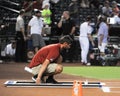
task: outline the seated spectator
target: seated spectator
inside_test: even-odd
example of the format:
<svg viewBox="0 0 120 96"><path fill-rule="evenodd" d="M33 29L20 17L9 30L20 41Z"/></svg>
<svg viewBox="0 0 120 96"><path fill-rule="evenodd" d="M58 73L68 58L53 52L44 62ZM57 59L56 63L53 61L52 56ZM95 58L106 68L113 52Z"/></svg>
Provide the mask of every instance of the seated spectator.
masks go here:
<svg viewBox="0 0 120 96"><path fill-rule="evenodd" d="M45 4L50 2L50 0L43 0L42 4L42 8L43 8Z"/></svg>
<svg viewBox="0 0 120 96"><path fill-rule="evenodd" d="M34 0L33 5L33 9L43 10L42 9L42 4L44 0Z"/></svg>
<svg viewBox="0 0 120 96"><path fill-rule="evenodd" d="M33 10L32 9L32 5L31 7L32 4L32 0L24 0L22 6L22 7L25 11L26 12Z"/></svg>
<svg viewBox="0 0 120 96"><path fill-rule="evenodd" d="M6 44L5 51L5 55L8 60L14 60L15 56L16 46L16 41L11 41L11 43L7 45Z"/></svg>
<svg viewBox="0 0 120 96"><path fill-rule="evenodd" d="M114 17L114 24L120 24L120 14L116 14L118 13L114 14L113 19Z"/></svg>
<svg viewBox="0 0 120 96"><path fill-rule="evenodd" d="M31 16L32 14L31 13L33 9L43 10L42 9L42 4L43 0L33 0L35 1L31 0L24 0L22 7L25 11L25 16Z"/></svg>
<svg viewBox="0 0 120 96"><path fill-rule="evenodd" d="M84 8L89 8L89 0L81 0L81 2L80 6Z"/></svg>
<svg viewBox="0 0 120 96"><path fill-rule="evenodd" d="M98 0L89 0L90 3L89 4L90 8L99 8L100 6L100 1Z"/></svg>
<svg viewBox="0 0 120 96"><path fill-rule="evenodd" d="M104 2L104 6L102 8L102 14L106 16L111 16L112 12L112 7L111 9L109 1L105 1L107 2Z"/></svg>
<svg viewBox="0 0 120 96"><path fill-rule="evenodd" d="M72 0L68 7L70 14L71 18L74 20L76 27L79 27L79 7L77 1L78 0Z"/></svg>
<svg viewBox="0 0 120 96"><path fill-rule="evenodd" d="M55 3L55 4L59 2L61 0L51 0L51 2Z"/></svg>
<svg viewBox="0 0 120 96"><path fill-rule="evenodd" d="M114 1L112 3L112 10L113 14L114 14L118 15L120 11L120 10L117 5L117 3L118 2Z"/></svg>

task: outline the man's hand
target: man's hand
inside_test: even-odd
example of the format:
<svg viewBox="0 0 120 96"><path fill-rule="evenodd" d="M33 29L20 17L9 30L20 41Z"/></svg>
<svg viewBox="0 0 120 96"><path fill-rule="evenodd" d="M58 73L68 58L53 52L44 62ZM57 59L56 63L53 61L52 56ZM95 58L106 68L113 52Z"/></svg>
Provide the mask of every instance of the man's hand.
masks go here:
<svg viewBox="0 0 120 96"><path fill-rule="evenodd" d="M36 84L40 84L41 82L41 80L38 76L36 79Z"/></svg>
<svg viewBox="0 0 120 96"><path fill-rule="evenodd" d="M102 45L101 41L100 43L98 43L99 46L103 46Z"/></svg>

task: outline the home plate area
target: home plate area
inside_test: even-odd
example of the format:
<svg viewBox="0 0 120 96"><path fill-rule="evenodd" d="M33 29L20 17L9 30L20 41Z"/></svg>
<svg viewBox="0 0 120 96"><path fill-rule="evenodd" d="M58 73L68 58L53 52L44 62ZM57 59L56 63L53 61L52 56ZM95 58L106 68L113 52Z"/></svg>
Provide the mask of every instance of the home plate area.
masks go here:
<svg viewBox="0 0 120 96"><path fill-rule="evenodd" d="M55 87L60 88L66 88L64 87L70 88L77 84L79 87L80 81L76 81L76 80L72 82L60 82L55 84L51 83L45 83L37 84L33 81L23 80L16 80L18 81L13 80L9 80L7 81L3 84L7 87L53 87L51 88ZM106 85L106 84L102 82L92 82L84 81L86 82L81 82L82 88L99 88L103 90L105 92L110 92L110 88L104 85Z"/></svg>
<svg viewBox="0 0 120 96"><path fill-rule="evenodd" d="M18 81L13 80L9 80L4 83L6 87L72 87L74 84L74 82L60 82L55 84L51 83L45 83L37 84L33 81L23 80L16 80ZM104 84L105 86L105 83L97 82L92 82L84 81L86 82L82 82L82 87L92 87L90 88L94 87L92 88L98 87L99 88L103 86Z"/></svg>
<svg viewBox="0 0 120 96"><path fill-rule="evenodd" d="M34 81L30 80L9 80L5 82L4 85L6 87L11 89L12 90L11 88L17 88L15 87L20 88L35 88L37 91L37 89L39 90L43 90L42 92L47 89L47 93L48 92L49 92L48 90L56 90L54 89L58 90L58 89L62 91L64 90L64 91L69 89L70 90L72 91L72 96L88 96L84 94L92 94L96 92L99 94L101 94L103 95L104 93L104 96L120 96L116 94L120 94L120 86L119 82L107 82L103 83L105 82L89 81L78 81L80 80L66 81L62 82L62 81L56 84L50 83L46 83L36 84ZM94 96L93 94L92 96ZM99 96L101 95L97 95ZM103 93L100 93L101 92ZM111 94L113 95L110 95Z"/></svg>

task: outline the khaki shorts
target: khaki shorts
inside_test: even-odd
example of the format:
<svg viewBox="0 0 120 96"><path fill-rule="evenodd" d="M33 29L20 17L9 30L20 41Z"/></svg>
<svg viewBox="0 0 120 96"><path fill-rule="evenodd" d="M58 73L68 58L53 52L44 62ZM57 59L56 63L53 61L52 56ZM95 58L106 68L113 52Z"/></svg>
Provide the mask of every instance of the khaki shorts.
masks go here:
<svg viewBox="0 0 120 96"><path fill-rule="evenodd" d="M58 64L54 63L51 63L51 65L50 63L44 73L47 74L54 73ZM36 75L37 74L39 73L40 69L42 66L42 64L39 65L30 69L32 69L32 74Z"/></svg>

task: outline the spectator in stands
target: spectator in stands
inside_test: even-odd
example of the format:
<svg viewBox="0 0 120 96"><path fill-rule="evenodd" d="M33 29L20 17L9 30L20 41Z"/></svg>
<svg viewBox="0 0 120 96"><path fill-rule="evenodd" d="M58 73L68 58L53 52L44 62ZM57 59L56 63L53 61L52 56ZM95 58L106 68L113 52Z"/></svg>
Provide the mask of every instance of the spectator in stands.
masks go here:
<svg viewBox="0 0 120 96"><path fill-rule="evenodd" d="M16 26L16 33L17 31L16 38L16 49L15 58L16 62L26 62L27 58L26 49L26 39L25 30L24 19L23 19L25 11L24 10L20 10L19 16L17 17Z"/></svg>
<svg viewBox="0 0 120 96"><path fill-rule="evenodd" d="M33 9L43 10L42 9L42 4L44 0L34 0L33 3Z"/></svg>
<svg viewBox="0 0 120 96"><path fill-rule="evenodd" d="M74 20L76 27L79 27L79 7L77 1L78 0L72 0L68 7L70 13L70 17Z"/></svg>
<svg viewBox="0 0 120 96"><path fill-rule="evenodd" d="M81 2L80 6L84 8L89 8L89 0L81 0Z"/></svg>
<svg viewBox="0 0 120 96"><path fill-rule="evenodd" d="M120 11L117 5L117 3L118 2L114 1L112 3L112 10L113 14L117 14L118 15Z"/></svg>
<svg viewBox="0 0 120 96"><path fill-rule="evenodd" d="M45 4L50 3L50 0L43 0L43 2L42 2L42 9L45 6ZM49 4L50 5L50 4ZM50 7L50 6L49 6Z"/></svg>
<svg viewBox="0 0 120 96"><path fill-rule="evenodd" d="M106 0L106 2L104 2L104 6L102 8L102 14L108 17L110 17L112 14L112 7L111 9L109 1Z"/></svg>
<svg viewBox="0 0 120 96"><path fill-rule="evenodd" d="M45 0L33 0L35 1L31 0L24 0L22 7L25 11L25 15L27 16L31 16L32 14L31 13L33 9L43 10L42 9L42 2Z"/></svg>
<svg viewBox="0 0 120 96"><path fill-rule="evenodd" d="M109 30L108 26L106 22L106 17L102 15L101 14L98 18L98 23L99 21L98 25L99 24L97 36L98 36L98 47L100 51L100 54L101 58L105 59L104 58L105 54L105 49L108 42L108 30Z"/></svg>
<svg viewBox="0 0 120 96"><path fill-rule="evenodd" d="M120 24L120 12L119 14L115 13L117 14L114 14L113 19L114 17L114 23L116 24Z"/></svg>
<svg viewBox="0 0 120 96"><path fill-rule="evenodd" d="M43 7L42 14L41 12L45 25L50 25L52 23L51 18L52 13L50 9L50 4L49 3L45 3L44 5L43 3Z"/></svg>
<svg viewBox="0 0 120 96"><path fill-rule="evenodd" d="M52 2L56 4L61 0L49 0Z"/></svg>
<svg viewBox="0 0 120 96"><path fill-rule="evenodd" d="M9 59L10 61L13 60L15 60L15 56L16 46L16 41L12 40L14 41L11 41L11 43L6 45L5 50L5 55L8 61Z"/></svg>
<svg viewBox="0 0 120 96"><path fill-rule="evenodd" d="M89 6L91 7L89 8L99 8L100 6L100 0L90 0Z"/></svg>
<svg viewBox="0 0 120 96"><path fill-rule="evenodd" d="M31 0L24 0L22 6L22 7L25 11L25 16L31 16L32 9L32 5L33 1Z"/></svg>
<svg viewBox="0 0 120 96"><path fill-rule="evenodd" d="M59 22L58 23L58 27L62 29L62 35L61 33L62 36L66 35L70 35L73 40L74 40L75 26L75 25L74 21L70 18L70 14L69 11L64 11ZM73 61L74 57L73 58L75 50L75 45L73 44L69 50L65 50L62 55L63 55L63 58L65 61L68 56L68 59L71 63Z"/></svg>
<svg viewBox="0 0 120 96"><path fill-rule="evenodd" d="M94 44L91 34L93 30L91 26L90 27L91 18L92 17L88 16L86 17L86 21L81 24L80 27L80 32L79 39L81 50L81 63L84 65L90 65L90 62L88 60L88 56L90 43L90 41L93 47L94 45Z"/></svg>
<svg viewBox="0 0 120 96"><path fill-rule="evenodd" d="M35 53L38 53L36 52L40 49L38 48L41 48L46 45L44 40L43 39L42 35L43 23L41 16L41 12L39 10L35 10L35 14L31 20L29 21L28 26L28 36L31 37L33 46L34 48Z"/></svg>

